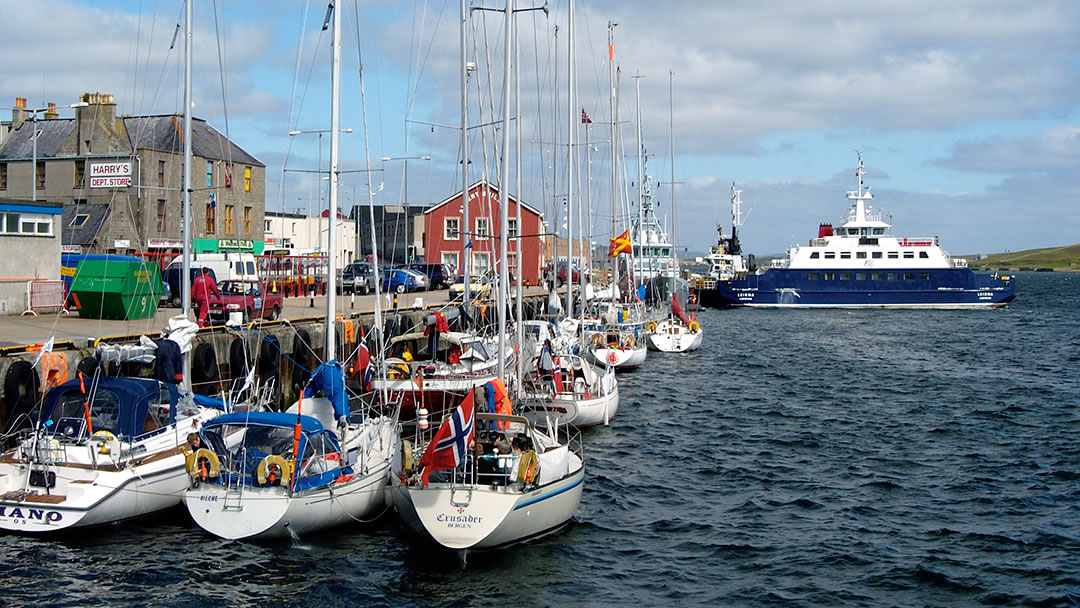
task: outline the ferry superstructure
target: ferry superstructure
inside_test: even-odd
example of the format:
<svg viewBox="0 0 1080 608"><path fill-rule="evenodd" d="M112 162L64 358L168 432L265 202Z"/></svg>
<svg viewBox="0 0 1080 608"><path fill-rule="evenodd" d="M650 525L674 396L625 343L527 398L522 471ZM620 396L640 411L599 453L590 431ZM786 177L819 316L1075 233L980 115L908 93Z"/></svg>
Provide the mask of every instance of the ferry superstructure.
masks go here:
<svg viewBox="0 0 1080 608"><path fill-rule="evenodd" d="M630 234L633 250L633 265L632 274L635 283L639 285L646 284L656 278L671 279L679 276L679 261L667 233L655 214L649 182L652 178L647 176L641 184L641 197L638 216L631 227Z"/></svg>
<svg viewBox="0 0 1080 608"><path fill-rule="evenodd" d="M873 199L870 186L863 187L864 166L860 154L856 174L859 188L846 194L852 205L844 222L834 231L830 224L821 224L817 237L804 246L790 247L786 259L774 260L772 266L742 278L717 283L715 293L718 302L731 306L798 308L817 307L848 307L965 308L1003 306L1015 298L1015 277L972 272L965 259L953 258L940 246L938 237L896 237L891 232L891 227L867 203Z"/></svg>

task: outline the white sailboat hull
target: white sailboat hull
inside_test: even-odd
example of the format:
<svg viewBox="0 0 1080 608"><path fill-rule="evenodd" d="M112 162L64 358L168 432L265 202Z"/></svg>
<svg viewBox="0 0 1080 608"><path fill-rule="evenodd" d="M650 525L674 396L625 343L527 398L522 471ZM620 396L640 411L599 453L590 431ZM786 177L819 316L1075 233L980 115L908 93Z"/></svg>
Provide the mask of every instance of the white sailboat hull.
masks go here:
<svg viewBox="0 0 1080 608"><path fill-rule="evenodd" d="M649 346L654 350L665 352L688 352L699 348L703 341L703 332L700 328L696 331L691 331L685 326L680 323L664 320L658 324L655 330L649 336Z"/></svg>
<svg viewBox="0 0 1080 608"><path fill-rule="evenodd" d="M573 393L560 393L553 398L549 395L531 395L529 399L530 408L535 412L534 423L544 425L549 419L553 424L569 425L579 428L600 425L607 425L617 412L619 404L618 388L616 384L610 392L586 399Z"/></svg>
<svg viewBox="0 0 1080 608"><path fill-rule="evenodd" d="M634 348L624 349L620 348L598 347L588 349L589 356L597 365L614 367L618 370L632 369L642 365L646 359L647 349L644 344L639 344Z"/></svg>

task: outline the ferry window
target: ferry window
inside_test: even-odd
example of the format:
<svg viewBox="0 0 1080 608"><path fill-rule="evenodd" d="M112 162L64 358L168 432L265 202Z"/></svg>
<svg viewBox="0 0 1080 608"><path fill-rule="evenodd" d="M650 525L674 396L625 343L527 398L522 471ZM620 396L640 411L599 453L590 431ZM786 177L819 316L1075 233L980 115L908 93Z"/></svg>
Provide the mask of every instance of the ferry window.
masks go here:
<svg viewBox="0 0 1080 608"><path fill-rule="evenodd" d="M856 252L856 258L859 259L865 259L868 257L867 256L866 252L859 251L861 252Z"/></svg>
<svg viewBox="0 0 1080 608"><path fill-rule="evenodd" d="M835 259L835 252L825 252L824 257L826 259Z"/></svg>
<svg viewBox="0 0 1080 608"><path fill-rule="evenodd" d="M924 251L920 251L919 254L919 258L922 259L927 259L929 258L928 253Z"/></svg>
<svg viewBox="0 0 1080 608"><path fill-rule="evenodd" d="M842 259L851 259L851 252L841 252L840 257Z"/></svg>
<svg viewBox="0 0 1080 608"><path fill-rule="evenodd" d="M810 256L811 259L819 259L820 255L819 256L819 252L812 252Z"/></svg>
<svg viewBox="0 0 1080 608"><path fill-rule="evenodd" d="M824 280L828 281L833 280L835 280L836 277L835 273L824 273Z"/></svg>
<svg viewBox="0 0 1080 608"><path fill-rule="evenodd" d="M882 273L871 273L871 280L879 281L882 280Z"/></svg>
<svg viewBox="0 0 1080 608"><path fill-rule="evenodd" d="M905 280L914 280L915 276L916 275L912 272L907 272L903 274L904 281Z"/></svg>
<svg viewBox="0 0 1080 608"><path fill-rule="evenodd" d="M873 230L873 234L876 235L883 235L884 233L884 228L874 228Z"/></svg>
<svg viewBox="0 0 1080 608"><path fill-rule="evenodd" d="M882 252L878 251L873 251L875 252L871 252L871 257L874 259L880 259L884 256L882 256Z"/></svg>
<svg viewBox="0 0 1080 608"><path fill-rule="evenodd" d="M893 281L898 279L898 273L892 272L888 273L887 274L887 280Z"/></svg>
<svg viewBox="0 0 1080 608"><path fill-rule="evenodd" d="M867 276L866 273L856 273L855 276L855 280L866 280Z"/></svg>
<svg viewBox="0 0 1080 608"><path fill-rule="evenodd" d="M930 280L930 273L928 272L920 272L919 276L920 280Z"/></svg>
<svg viewBox="0 0 1080 608"><path fill-rule="evenodd" d="M899 253L897 252L892 251L887 253L889 254L887 255L888 259L898 259L899 257Z"/></svg>
<svg viewBox="0 0 1080 608"><path fill-rule="evenodd" d="M851 273L850 273L844 272L846 273L840 273L840 280L851 280Z"/></svg>
<svg viewBox="0 0 1080 608"><path fill-rule="evenodd" d="M904 259L913 259L914 257L914 252L910 251L905 251L903 254Z"/></svg>
<svg viewBox="0 0 1080 608"><path fill-rule="evenodd" d="M820 274L818 273L809 273L808 276L808 280L820 280Z"/></svg>

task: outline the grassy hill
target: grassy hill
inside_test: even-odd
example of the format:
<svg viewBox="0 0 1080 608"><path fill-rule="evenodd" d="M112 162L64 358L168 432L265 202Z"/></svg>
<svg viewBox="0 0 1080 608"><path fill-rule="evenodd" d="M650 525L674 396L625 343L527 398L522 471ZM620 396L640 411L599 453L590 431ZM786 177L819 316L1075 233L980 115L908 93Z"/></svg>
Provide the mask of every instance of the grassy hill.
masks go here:
<svg viewBox="0 0 1080 608"><path fill-rule="evenodd" d="M994 268L1007 268L1012 269L1027 268L1034 269L1051 268L1055 270L1071 270L1080 271L1080 244L1068 246L1028 250L1022 251L986 255L975 261L975 255L957 256L967 258L971 267L983 269Z"/></svg>

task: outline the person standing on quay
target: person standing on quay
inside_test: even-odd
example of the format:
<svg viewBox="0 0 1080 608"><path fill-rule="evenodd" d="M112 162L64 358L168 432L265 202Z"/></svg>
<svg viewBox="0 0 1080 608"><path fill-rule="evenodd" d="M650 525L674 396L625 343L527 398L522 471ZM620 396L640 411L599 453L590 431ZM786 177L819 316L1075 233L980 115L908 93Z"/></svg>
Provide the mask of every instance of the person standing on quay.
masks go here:
<svg viewBox="0 0 1080 608"><path fill-rule="evenodd" d="M198 324L200 328L209 325L207 320L209 314L210 296L221 297L221 294L214 279L210 274L210 269L207 267L203 267L200 275L196 278L192 284L192 296L196 303L198 318Z"/></svg>

